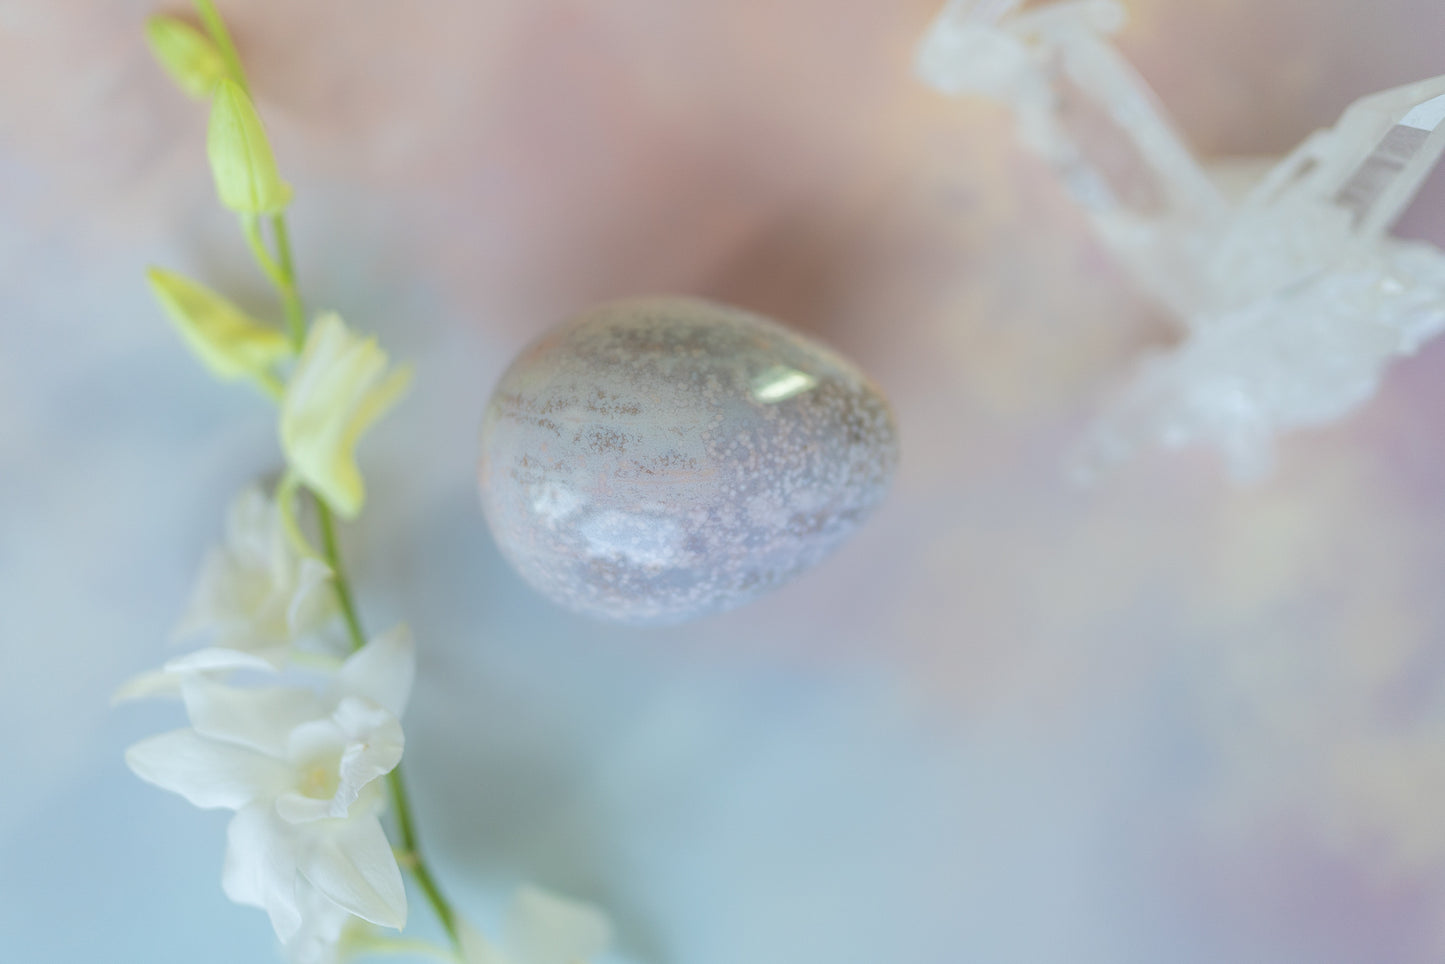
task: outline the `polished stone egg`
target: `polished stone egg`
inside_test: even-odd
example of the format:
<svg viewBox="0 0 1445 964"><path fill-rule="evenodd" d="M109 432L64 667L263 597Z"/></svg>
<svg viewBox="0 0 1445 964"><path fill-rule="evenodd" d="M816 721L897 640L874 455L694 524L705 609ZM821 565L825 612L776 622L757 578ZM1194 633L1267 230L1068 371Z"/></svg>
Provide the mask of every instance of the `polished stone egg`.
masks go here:
<svg viewBox="0 0 1445 964"><path fill-rule="evenodd" d="M487 406L482 427L479 484L484 513L503 555L532 586L559 604L593 617L642 624L680 622L736 607L782 584L822 560L852 534L884 498L899 458L896 428L887 400L858 368L832 351L761 316L706 301L669 297L621 301L594 308L549 333L526 350L506 371Z"/></svg>

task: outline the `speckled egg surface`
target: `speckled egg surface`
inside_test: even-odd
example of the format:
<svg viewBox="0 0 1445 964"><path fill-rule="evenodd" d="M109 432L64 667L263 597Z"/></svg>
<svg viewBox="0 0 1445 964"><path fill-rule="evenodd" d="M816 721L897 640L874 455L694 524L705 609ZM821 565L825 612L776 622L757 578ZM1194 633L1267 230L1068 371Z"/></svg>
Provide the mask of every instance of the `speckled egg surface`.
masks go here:
<svg viewBox="0 0 1445 964"><path fill-rule="evenodd" d="M559 604L595 617L637 623L674 623L732 608L776 587L818 562L847 538L883 499L899 457L895 427L887 401L856 367L830 350L757 315L698 299L656 298L611 303L591 310L543 337L511 364L488 404L483 423L479 483L485 515L504 555L529 583Z"/></svg>

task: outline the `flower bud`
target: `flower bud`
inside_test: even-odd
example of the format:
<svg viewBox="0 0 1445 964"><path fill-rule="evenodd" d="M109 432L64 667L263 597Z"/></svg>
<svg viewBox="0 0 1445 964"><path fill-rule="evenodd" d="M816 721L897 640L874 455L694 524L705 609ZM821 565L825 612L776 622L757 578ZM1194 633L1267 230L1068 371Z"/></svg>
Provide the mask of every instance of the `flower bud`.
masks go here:
<svg viewBox="0 0 1445 964"><path fill-rule="evenodd" d="M249 97L235 80L223 77L216 86L208 133L208 153L221 204L243 215L273 214L282 211L291 199L292 189L280 178L270 146L258 115Z"/></svg>
<svg viewBox="0 0 1445 964"><path fill-rule="evenodd" d="M203 285L163 269L153 268L146 274L153 293L184 339L210 371L218 378L225 380L248 378L263 382L272 379L270 369L291 352L284 334L252 319L239 308Z"/></svg>
<svg viewBox="0 0 1445 964"><path fill-rule="evenodd" d="M148 42L155 58L181 89L193 98L202 99L210 96L218 81L226 75L226 67L220 52L208 37L187 23L168 16L153 16L146 23L146 33Z"/></svg>

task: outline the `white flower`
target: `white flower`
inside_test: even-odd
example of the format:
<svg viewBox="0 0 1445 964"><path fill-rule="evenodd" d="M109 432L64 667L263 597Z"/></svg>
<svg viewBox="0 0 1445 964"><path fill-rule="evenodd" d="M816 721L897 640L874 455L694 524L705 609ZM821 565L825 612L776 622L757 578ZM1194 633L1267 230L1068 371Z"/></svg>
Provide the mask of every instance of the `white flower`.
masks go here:
<svg viewBox="0 0 1445 964"><path fill-rule="evenodd" d="M242 492L228 508L225 544L208 552L187 610L177 631L178 636L208 635L212 645L167 662L160 670L139 674L121 686L114 698L119 701L178 693L186 675L249 669L279 669L291 654L294 643L315 634L337 615L337 607L326 564L300 553L286 534L282 513L277 503L252 485Z"/></svg>
<svg viewBox="0 0 1445 964"><path fill-rule="evenodd" d="M603 952L611 941L611 926L606 916L592 906L556 895L535 887L522 887L514 898L503 925L503 940L500 948L491 945L466 923L462 922L460 932L464 964L581 964Z"/></svg>
<svg viewBox="0 0 1445 964"><path fill-rule="evenodd" d="M287 536L280 506L253 486L242 492L228 510L225 545L212 550L204 562L186 614L177 633L185 635L211 634L216 647L254 653L269 659L284 652L293 641L321 629L336 613L336 601L329 585L330 569L319 560L302 554Z"/></svg>
<svg viewBox="0 0 1445 964"><path fill-rule="evenodd" d="M399 868L378 818L387 798L379 780L400 762L404 741L399 719L408 697L414 669L413 644L406 627L399 627L352 654L336 673L330 693L280 686L245 689L224 685L198 674L184 677L180 686L193 727L146 739L127 750L126 762L140 778L182 795L198 807L236 810L229 828L222 887L233 901L265 909L283 944L339 932L337 909L383 926L400 928L406 919L406 899Z"/></svg>
<svg viewBox="0 0 1445 964"><path fill-rule="evenodd" d="M353 334L337 314L324 314L311 327L300 358L286 386L281 408L280 437L287 459L297 475L335 511L347 519L357 515L364 501L364 485L355 461L355 446L370 424L398 401L410 382L410 371L404 367L387 372L388 357L373 338L360 338Z"/></svg>

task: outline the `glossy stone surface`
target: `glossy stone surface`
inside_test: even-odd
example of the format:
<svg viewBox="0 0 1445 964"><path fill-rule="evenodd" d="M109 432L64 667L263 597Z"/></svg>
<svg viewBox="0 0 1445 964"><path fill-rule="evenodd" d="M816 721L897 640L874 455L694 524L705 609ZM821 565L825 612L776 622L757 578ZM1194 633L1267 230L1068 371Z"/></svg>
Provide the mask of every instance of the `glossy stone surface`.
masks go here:
<svg viewBox="0 0 1445 964"><path fill-rule="evenodd" d="M514 361L494 393L484 416L479 482L484 512L502 552L529 583L561 605L596 617L638 623L677 622L732 608L782 584L821 560L848 537L883 499L899 457L894 423L887 401L857 368L833 352L759 316L700 300L656 298L604 304L548 334Z"/></svg>

